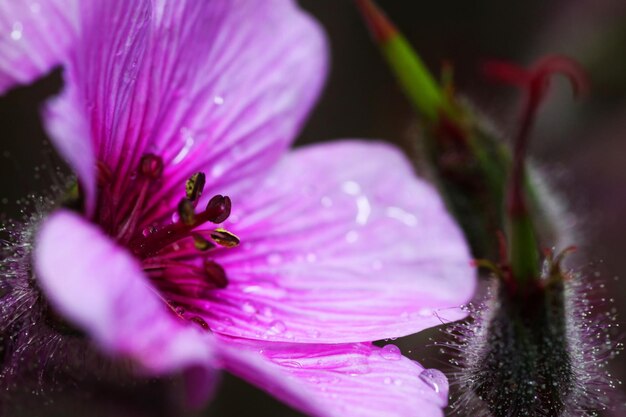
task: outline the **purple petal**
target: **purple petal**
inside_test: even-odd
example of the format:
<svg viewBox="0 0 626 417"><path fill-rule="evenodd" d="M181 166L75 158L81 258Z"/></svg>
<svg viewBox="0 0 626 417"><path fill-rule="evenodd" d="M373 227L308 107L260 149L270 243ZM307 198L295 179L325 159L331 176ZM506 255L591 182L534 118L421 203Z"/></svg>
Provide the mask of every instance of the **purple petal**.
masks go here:
<svg viewBox="0 0 626 417"><path fill-rule="evenodd" d="M226 270L229 282L225 289L212 292L206 318L212 328L219 332L240 337L314 343L347 343L402 336L466 316L459 306L471 299L476 281L467 246L462 235L433 188L415 177L408 161L398 150L380 143L371 144L355 141L313 146L298 150L286 157L264 182L260 182L254 192L233 201L233 213L225 226L241 238L241 247L221 252L215 260Z"/></svg>
<svg viewBox="0 0 626 417"><path fill-rule="evenodd" d="M150 372L162 373L188 366L201 366L205 368L213 362L213 339L207 334L202 333L172 314L145 278L140 267L125 249L118 246L98 229L74 213L61 209L50 216L42 225L37 237L34 258L38 281L47 299L60 314L85 331L106 351L112 354L132 358Z"/></svg>
<svg viewBox="0 0 626 417"><path fill-rule="evenodd" d="M438 370L425 370L421 365L402 356L399 352L392 357L385 350L369 344L325 345L294 344L232 339L222 339L218 345L223 357L224 367L231 372L252 383L295 408L313 416L326 417L408 417L412 416L427 417L443 416L442 408L447 404L447 380Z"/></svg>
<svg viewBox="0 0 626 417"><path fill-rule="evenodd" d="M163 188L150 196L151 208L144 217L147 224L164 214L158 206L171 209L182 195L185 180L196 171L205 170L207 175L206 199L217 193L233 194L242 187L255 185L253 179L276 161L293 140L319 92L326 73L326 45L320 28L290 0L254 1L234 0L155 2L152 11L146 2L106 1L90 15L83 17L83 34L67 70L68 93L52 107L63 106L63 101L72 100L75 104L64 106L83 110L75 112L49 111L48 124L73 124L76 117L85 117L96 159L112 170L118 195L123 195L124 187L143 154L150 153L160 156L165 164ZM75 164L79 156L66 155ZM56 142L67 140L63 135Z"/></svg>
<svg viewBox="0 0 626 417"><path fill-rule="evenodd" d="M67 55L68 50L76 36L77 24L77 2L73 0L10 0L0 2L0 95L15 85L30 83L36 78L46 73L54 66L59 64Z"/></svg>
<svg viewBox="0 0 626 417"><path fill-rule="evenodd" d="M86 196L87 213L91 214L95 202L96 162L106 160L102 154L109 155L112 151L110 142L115 138L123 139L127 125L133 121L129 116L133 109L133 81L137 78L140 64L144 57L151 32L150 21L152 9L150 0L139 0L131 2L124 0L112 0L105 2L84 1L79 4L80 26L81 36L74 46L65 70L65 90L60 96L52 100L44 109L43 114L46 127L56 148L67 160L77 174Z"/></svg>

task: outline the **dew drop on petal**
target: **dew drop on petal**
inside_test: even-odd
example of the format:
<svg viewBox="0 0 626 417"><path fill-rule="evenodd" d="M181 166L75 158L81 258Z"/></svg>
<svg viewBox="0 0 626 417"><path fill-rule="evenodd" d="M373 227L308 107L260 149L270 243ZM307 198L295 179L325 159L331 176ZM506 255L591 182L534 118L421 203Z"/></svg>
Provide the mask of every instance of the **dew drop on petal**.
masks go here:
<svg viewBox="0 0 626 417"><path fill-rule="evenodd" d="M148 226L142 231L142 235L145 237L147 237L152 234L156 231L156 228L153 226Z"/></svg>
<svg viewBox="0 0 626 417"><path fill-rule="evenodd" d="M17 41L21 39L23 35L23 26L21 22L15 22L12 27L12 30L10 34L11 39Z"/></svg>
<svg viewBox="0 0 626 417"><path fill-rule="evenodd" d="M350 231L345 234L345 238L346 242L350 243L354 243L359 239L359 235L357 231L353 230Z"/></svg>
<svg viewBox="0 0 626 417"><path fill-rule="evenodd" d="M388 385L392 383L392 379L389 377L385 377L383 381L384 383L384 384Z"/></svg>
<svg viewBox="0 0 626 417"><path fill-rule="evenodd" d="M384 359L391 360L400 360L402 356L400 349L395 345L393 344L388 344L381 348L380 354Z"/></svg>
<svg viewBox="0 0 626 417"><path fill-rule="evenodd" d="M281 255L277 253L272 253L274 254L270 254L267 258L267 262L271 265L277 265L281 263L282 261L282 257Z"/></svg>
<svg viewBox="0 0 626 417"><path fill-rule="evenodd" d="M317 330L313 330L309 332L310 337L314 338L316 339L320 337L321 333Z"/></svg>
<svg viewBox="0 0 626 417"><path fill-rule="evenodd" d="M448 381L445 375L440 371L436 369L425 369L420 373L419 378L424 382L439 395L439 397L445 400L448 396Z"/></svg>
<svg viewBox="0 0 626 417"><path fill-rule="evenodd" d="M281 321L277 320L272 322L271 322L267 331L268 336L269 335L279 335L285 332L286 331L286 327L284 323Z"/></svg>
<svg viewBox="0 0 626 417"><path fill-rule="evenodd" d="M242 309L246 314L251 315L255 314L257 313L257 309L252 302L248 301L247 301L242 304Z"/></svg>

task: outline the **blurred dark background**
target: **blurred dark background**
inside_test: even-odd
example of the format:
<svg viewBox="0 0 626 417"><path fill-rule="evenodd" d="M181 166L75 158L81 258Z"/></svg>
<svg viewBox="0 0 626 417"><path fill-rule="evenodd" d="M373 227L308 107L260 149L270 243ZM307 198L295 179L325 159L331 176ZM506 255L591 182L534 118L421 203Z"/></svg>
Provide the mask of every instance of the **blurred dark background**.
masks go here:
<svg viewBox="0 0 626 417"><path fill-rule="evenodd" d="M454 63L456 89L468 97L506 133L515 131L517 91L491 83L479 72L480 62L496 57L527 65L547 53L564 53L576 58L589 72L592 83L591 95L582 102L573 102L568 86L563 82L555 82L550 96L542 109L534 134L532 153L537 163L548 175L568 208L577 215L574 227L579 231L579 241L571 242L581 248L582 271L599 276L605 283L617 309L623 315L617 320L623 325L626 311L626 197L626 4L623 0L564 0L547 2L539 0L508 2L497 0L441 0L435 1L379 0L380 4L417 49L432 70L436 73L444 60ZM300 4L320 21L327 31L332 49L332 69L324 95L296 144L302 144L349 137L383 138L397 144L410 153L416 138L412 133L415 120L412 111L380 57L352 4L347 0L301 0ZM61 89L60 75L56 73L32 86L15 90L0 99L0 210L10 216L18 216L27 194L43 192L50 184L47 172L60 164L47 142L38 118L38 107L43 99ZM226 375L216 398L206 416L296 416L300 415L257 390ZM167 382L149 380L136 388L137 401L146 403L130 412L117 411L118 415L175 416L184 414L162 398L153 400ZM441 360L432 360L438 349L424 346L439 337L437 330L396 341L407 355L430 366L441 366ZM75 400L71 391L62 394L53 407L32 415L101 415L87 402ZM615 374L626 379L626 356L622 355L611 364ZM113 398L97 399L98 403L111 404L117 397L112 393Z"/></svg>

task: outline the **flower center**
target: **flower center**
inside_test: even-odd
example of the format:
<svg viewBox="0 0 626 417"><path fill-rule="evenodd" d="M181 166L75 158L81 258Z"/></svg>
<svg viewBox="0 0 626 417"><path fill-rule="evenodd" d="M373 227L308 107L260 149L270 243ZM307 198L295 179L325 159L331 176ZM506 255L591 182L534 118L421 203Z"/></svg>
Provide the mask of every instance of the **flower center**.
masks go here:
<svg viewBox="0 0 626 417"><path fill-rule="evenodd" d="M200 316L189 314L203 309L196 307L214 290L225 288L229 282L224 269L213 259L215 252L223 248L234 248L240 243L238 237L223 228L207 227L207 223L219 224L227 220L231 211L231 201L228 196L214 195L202 210L197 209L206 181L205 173L199 172L191 176L185 184L185 194L177 205L173 223L160 226L156 225L145 227L146 218L151 209L148 196L162 185L163 163L161 158L152 154L146 154L141 158L138 168L124 188L124 199L114 189L113 175L106 165L98 163L98 185L103 204L99 204L95 219L112 236L131 251L142 263L144 270L162 298L177 316L187 319L209 331L209 326Z"/></svg>

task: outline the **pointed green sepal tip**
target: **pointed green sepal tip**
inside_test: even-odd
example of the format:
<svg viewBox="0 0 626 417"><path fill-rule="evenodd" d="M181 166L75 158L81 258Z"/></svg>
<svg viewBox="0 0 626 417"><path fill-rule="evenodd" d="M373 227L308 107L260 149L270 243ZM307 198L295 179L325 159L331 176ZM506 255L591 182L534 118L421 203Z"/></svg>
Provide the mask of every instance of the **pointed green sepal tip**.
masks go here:
<svg viewBox="0 0 626 417"><path fill-rule="evenodd" d="M432 123L437 123L441 114L452 114L450 105L443 90L429 71L420 57L404 37L378 7L373 0L355 0L356 4L361 12L367 24L374 39L379 46L384 57L394 73L408 98L419 113Z"/></svg>

